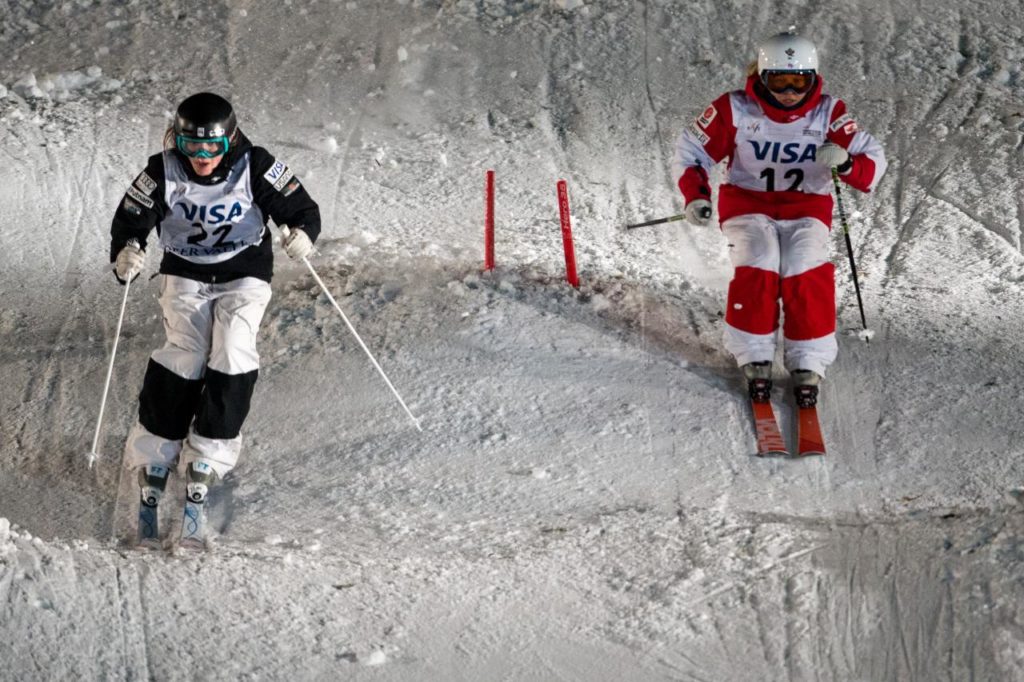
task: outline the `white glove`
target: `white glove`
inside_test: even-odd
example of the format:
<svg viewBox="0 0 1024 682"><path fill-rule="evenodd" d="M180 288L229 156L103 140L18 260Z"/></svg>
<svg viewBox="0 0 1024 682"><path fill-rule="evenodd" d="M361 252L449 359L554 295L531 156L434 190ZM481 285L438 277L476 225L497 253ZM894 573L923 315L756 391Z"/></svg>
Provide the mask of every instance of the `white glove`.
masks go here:
<svg viewBox="0 0 1024 682"><path fill-rule="evenodd" d="M838 168L842 173L850 169L847 165L850 160L850 155L846 149L839 145L831 142L828 142L817 148L816 157L816 162L829 168Z"/></svg>
<svg viewBox="0 0 1024 682"><path fill-rule="evenodd" d="M123 284L135 279L141 272L145 265L145 253L139 247L135 241L131 241L121 249L116 257L114 270L116 278Z"/></svg>
<svg viewBox="0 0 1024 682"><path fill-rule="evenodd" d="M284 250L289 257L294 260L300 260L310 255L313 251L313 244L306 232L299 228L289 228L285 226L281 228L284 237L282 244Z"/></svg>
<svg viewBox="0 0 1024 682"><path fill-rule="evenodd" d="M712 209L710 201L703 199L695 199L686 205L684 212L688 221L692 224L698 226L705 226L711 223Z"/></svg>

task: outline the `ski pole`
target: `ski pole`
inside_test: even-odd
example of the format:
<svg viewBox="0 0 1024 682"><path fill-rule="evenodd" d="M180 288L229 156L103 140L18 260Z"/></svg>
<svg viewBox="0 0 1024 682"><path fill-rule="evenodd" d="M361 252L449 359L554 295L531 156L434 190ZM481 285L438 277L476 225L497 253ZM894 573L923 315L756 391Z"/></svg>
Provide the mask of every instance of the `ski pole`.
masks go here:
<svg viewBox="0 0 1024 682"><path fill-rule="evenodd" d="M625 226L626 229L632 229L671 222L685 219L685 213L664 218L634 224L630 224Z"/></svg>
<svg viewBox="0 0 1024 682"><path fill-rule="evenodd" d="M685 219L686 217L685 213L664 218L633 224L625 225L626 229L632 229L671 222ZM701 217L710 218L712 214L711 207L705 207L701 212Z"/></svg>
<svg viewBox="0 0 1024 682"><path fill-rule="evenodd" d="M305 265L314 279L328 299L337 311L376 369L419 431L422 432L422 428L396 389L357 332L352 324L306 257L302 257L302 261ZM282 226L281 231L286 240L291 230L286 226Z"/></svg>
<svg viewBox="0 0 1024 682"><path fill-rule="evenodd" d="M129 277L125 283L125 289L118 319L104 387L92 445L88 458L90 470L98 456L97 449L107 399L120 335L125 314L130 286L133 278ZM128 244L134 244L138 246L137 242L132 241Z"/></svg>
<svg viewBox="0 0 1024 682"><path fill-rule="evenodd" d="M842 198L839 176L837 168L833 167L832 174L841 226L843 231L851 268L852 276L863 329L867 331L867 324L860 290L858 277L847 220ZM869 339L865 335L865 341L869 343Z"/></svg>

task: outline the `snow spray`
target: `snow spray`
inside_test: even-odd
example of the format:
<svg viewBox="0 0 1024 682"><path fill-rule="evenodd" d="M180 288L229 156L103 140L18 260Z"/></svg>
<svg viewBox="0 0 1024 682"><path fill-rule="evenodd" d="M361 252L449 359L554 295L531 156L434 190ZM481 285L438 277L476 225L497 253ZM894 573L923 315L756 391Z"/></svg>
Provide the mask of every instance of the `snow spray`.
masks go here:
<svg viewBox="0 0 1024 682"><path fill-rule="evenodd" d="M495 174L493 170L486 171L485 208L485 247L484 270L493 270L495 266L494 235L494 182Z"/></svg>
<svg viewBox="0 0 1024 682"><path fill-rule="evenodd" d="M567 191L567 185L565 180L559 180L557 184L557 190L566 267L566 278L569 284L576 288L580 287L577 274L570 218L570 214Z"/></svg>

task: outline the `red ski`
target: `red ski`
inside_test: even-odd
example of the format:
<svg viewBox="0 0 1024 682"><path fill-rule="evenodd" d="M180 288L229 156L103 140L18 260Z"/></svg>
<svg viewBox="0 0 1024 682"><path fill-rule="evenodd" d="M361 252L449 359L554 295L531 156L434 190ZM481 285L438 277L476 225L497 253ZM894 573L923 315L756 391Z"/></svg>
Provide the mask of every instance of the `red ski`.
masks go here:
<svg viewBox="0 0 1024 682"><path fill-rule="evenodd" d="M816 406L809 407L797 407L798 456L825 455L826 451L818 417Z"/></svg>
<svg viewBox="0 0 1024 682"><path fill-rule="evenodd" d="M757 456L788 456L789 454L782 436L772 405L770 401L759 401L751 400L757 441Z"/></svg>

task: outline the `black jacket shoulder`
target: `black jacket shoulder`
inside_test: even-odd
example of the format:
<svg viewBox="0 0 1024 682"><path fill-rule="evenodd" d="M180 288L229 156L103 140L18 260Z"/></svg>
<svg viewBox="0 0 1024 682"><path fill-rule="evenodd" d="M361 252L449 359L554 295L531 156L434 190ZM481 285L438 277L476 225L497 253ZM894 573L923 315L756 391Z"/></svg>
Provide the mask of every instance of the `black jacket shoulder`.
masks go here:
<svg viewBox="0 0 1024 682"><path fill-rule="evenodd" d="M251 149L250 164L251 182L254 199L262 211L273 219L276 225L302 228L315 243L320 232L321 223L318 205L310 196L299 179L284 161L276 158L265 148L254 145Z"/></svg>
<svg viewBox="0 0 1024 682"><path fill-rule="evenodd" d="M150 230L166 215L167 206L164 200L165 176L162 152L150 156L144 170L137 175L122 198L115 213L111 227L110 260L114 261L118 252L131 240L136 240L144 250Z"/></svg>

